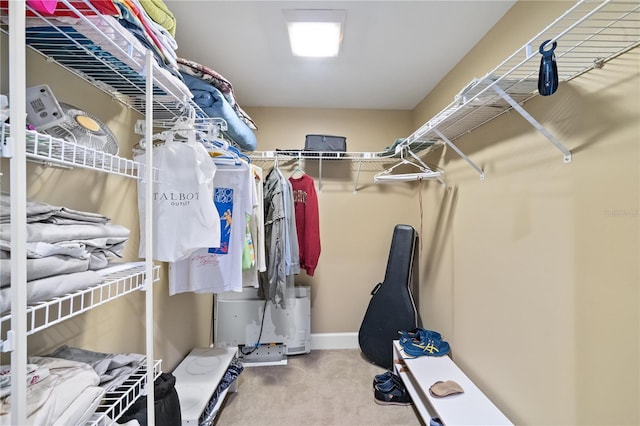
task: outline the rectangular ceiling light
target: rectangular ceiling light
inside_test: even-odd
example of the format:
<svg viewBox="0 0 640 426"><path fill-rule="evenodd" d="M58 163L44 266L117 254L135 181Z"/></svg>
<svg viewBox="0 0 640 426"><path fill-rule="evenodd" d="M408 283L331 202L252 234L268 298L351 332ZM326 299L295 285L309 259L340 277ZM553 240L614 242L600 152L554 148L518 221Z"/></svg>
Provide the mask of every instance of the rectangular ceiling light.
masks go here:
<svg viewBox="0 0 640 426"><path fill-rule="evenodd" d="M294 10L285 10L284 12L287 23L289 36L292 52L295 56L314 57L333 57L338 55L343 37L343 30L346 13L344 10L304 9L296 9Z"/></svg>

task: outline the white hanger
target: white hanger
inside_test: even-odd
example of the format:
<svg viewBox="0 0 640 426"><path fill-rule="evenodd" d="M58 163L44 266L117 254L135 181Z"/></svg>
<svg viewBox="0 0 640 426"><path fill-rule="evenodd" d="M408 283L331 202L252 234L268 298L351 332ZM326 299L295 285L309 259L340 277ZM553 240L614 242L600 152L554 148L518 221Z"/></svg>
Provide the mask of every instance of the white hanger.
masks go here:
<svg viewBox="0 0 640 426"><path fill-rule="evenodd" d="M301 153L298 153L298 158L296 163L296 167L292 172L290 176L293 177L298 178L305 174L304 170L301 166L301 161L302 161L301 157Z"/></svg>
<svg viewBox="0 0 640 426"><path fill-rule="evenodd" d="M396 153L400 153L400 162L385 170L376 174L374 177L374 183L386 183L402 181L413 181L435 179L444 184L441 171L433 170L427 165L416 155L412 152L408 145L404 144L401 144L396 147ZM410 165L419 169L419 171L413 173L393 174L392 171L396 168L404 165ZM410 160L405 157L405 153L408 153L416 162Z"/></svg>

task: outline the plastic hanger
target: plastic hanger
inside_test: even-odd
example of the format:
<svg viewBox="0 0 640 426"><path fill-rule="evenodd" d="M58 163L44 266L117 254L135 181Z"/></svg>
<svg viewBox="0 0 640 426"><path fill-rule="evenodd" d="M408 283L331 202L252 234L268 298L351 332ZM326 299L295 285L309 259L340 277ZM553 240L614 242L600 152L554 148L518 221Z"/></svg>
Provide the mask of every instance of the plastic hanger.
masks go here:
<svg viewBox="0 0 640 426"><path fill-rule="evenodd" d="M305 173L304 169L301 167L301 163L302 159L301 158L301 154L299 153L295 168L292 172L290 176L291 177L297 179L303 176Z"/></svg>
<svg viewBox="0 0 640 426"><path fill-rule="evenodd" d="M391 167L375 175L374 180L375 183L383 183L403 181L413 181L435 179L443 183L442 178L442 172L433 170L428 166L416 155L412 152L406 144L401 144L396 147L396 153L400 152L400 161ZM398 167L408 165L418 168L418 172L411 173L393 174L392 172ZM407 159L405 154L409 154L414 160Z"/></svg>

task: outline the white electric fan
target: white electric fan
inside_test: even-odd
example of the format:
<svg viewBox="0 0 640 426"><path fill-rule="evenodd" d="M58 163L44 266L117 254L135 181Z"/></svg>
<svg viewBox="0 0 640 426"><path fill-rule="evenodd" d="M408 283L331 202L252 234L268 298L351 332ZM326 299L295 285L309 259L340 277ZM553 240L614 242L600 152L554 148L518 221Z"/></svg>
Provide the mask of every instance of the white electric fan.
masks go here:
<svg viewBox="0 0 640 426"><path fill-rule="evenodd" d="M117 140L111 130L95 116L68 104L56 100L48 86L43 85L27 89L27 118L37 130L57 138L72 142L82 146L114 155L119 151Z"/></svg>

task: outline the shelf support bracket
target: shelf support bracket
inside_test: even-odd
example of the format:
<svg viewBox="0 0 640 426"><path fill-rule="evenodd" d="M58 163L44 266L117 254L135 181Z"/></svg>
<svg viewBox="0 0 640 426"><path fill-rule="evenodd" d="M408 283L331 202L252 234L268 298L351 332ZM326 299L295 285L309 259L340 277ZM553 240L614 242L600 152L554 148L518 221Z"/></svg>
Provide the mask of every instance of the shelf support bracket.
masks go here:
<svg viewBox="0 0 640 426"><path fill-rule="evenodd" d="M450 147L473 168L479 173L481 181L484 179L484 171L467 156L440 131L435 127L431 129Z"/></svg>
<svg viewBox="0 0 640 426"><path fill-rule="evenodd" d="M507 102L524 118L549 140L554 145L564 154L564 163L570 163L572 160L572 153L561 143L536 120L520 105L516 102L497 84L492 85L493 90Z"/></svg>
<svg viewBox="0 0 640 426"><path fill-rule="evenodd" d="M355 181L353 193L357 193L359 180L361 168L362 160L360 159L359 158L358 163L357 172Z"/></svg>
<svg viewBox="0 0 640 426"><path fill-rule="evenodd" d="M322 167L323 153L319 153L319 177L318 188L318 192L321 192L322 190Z"/></svg>

